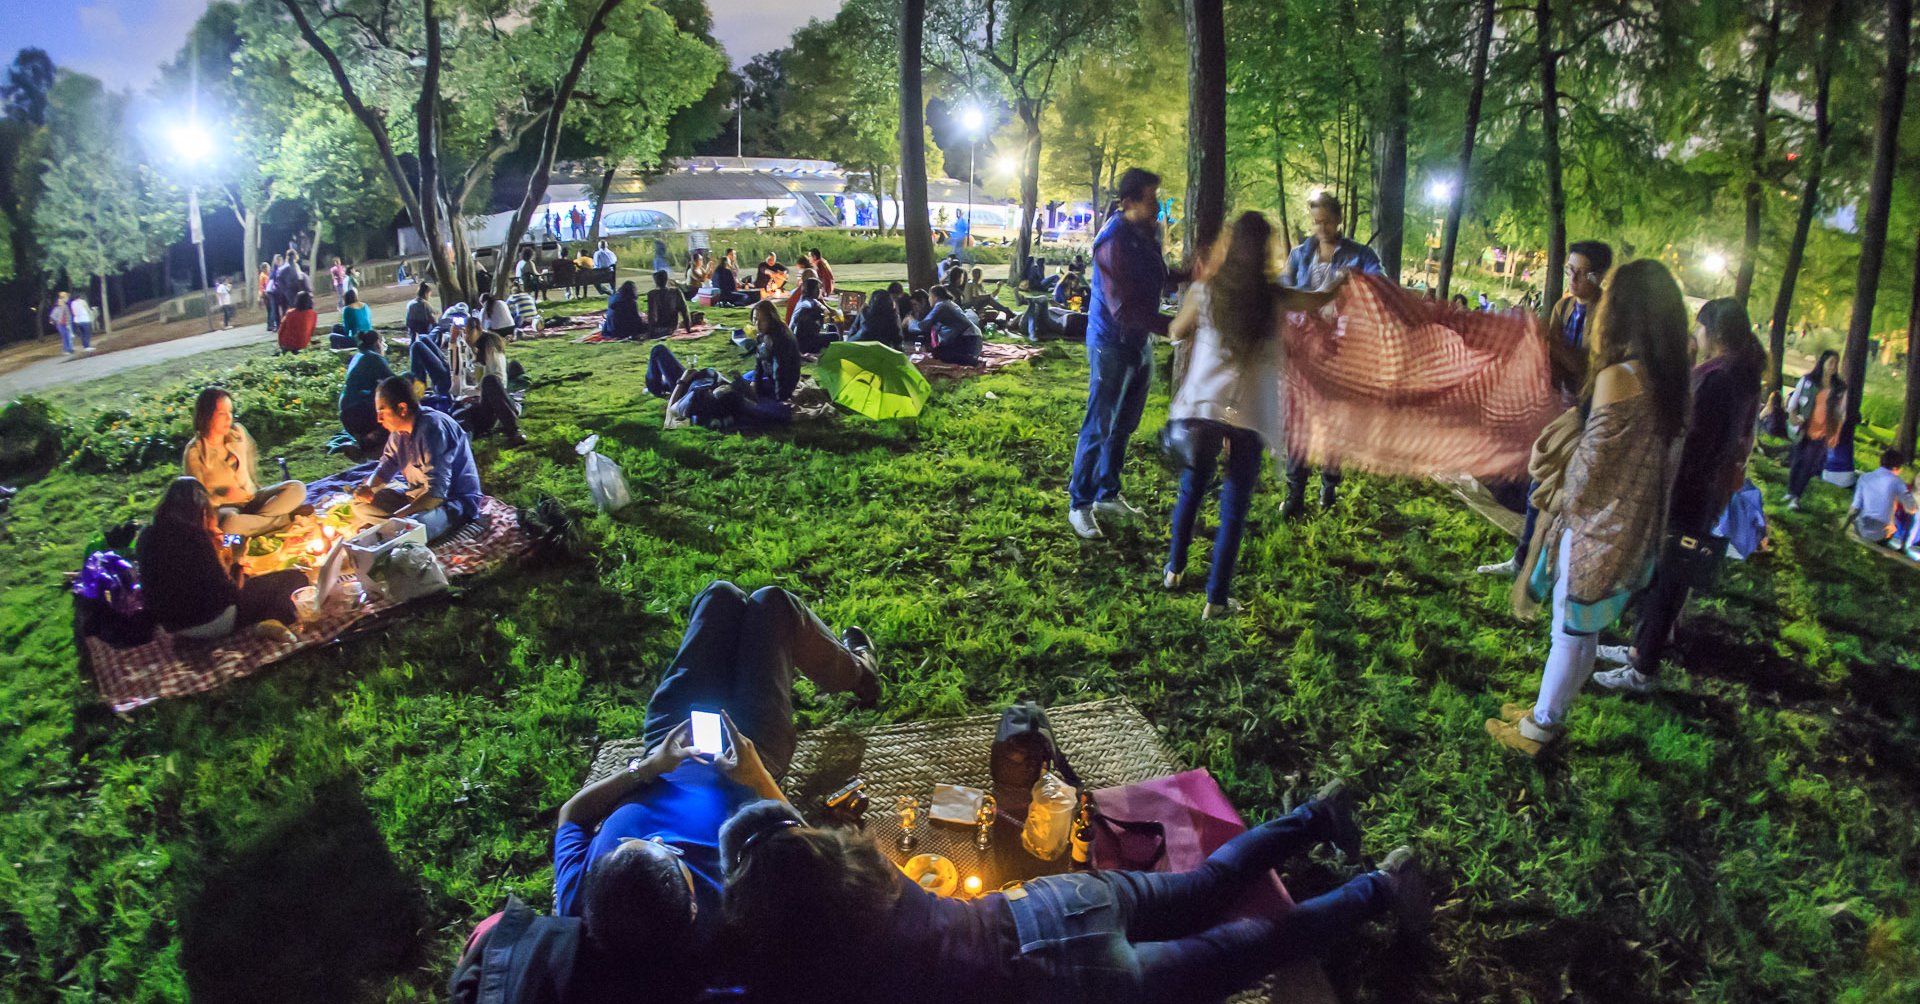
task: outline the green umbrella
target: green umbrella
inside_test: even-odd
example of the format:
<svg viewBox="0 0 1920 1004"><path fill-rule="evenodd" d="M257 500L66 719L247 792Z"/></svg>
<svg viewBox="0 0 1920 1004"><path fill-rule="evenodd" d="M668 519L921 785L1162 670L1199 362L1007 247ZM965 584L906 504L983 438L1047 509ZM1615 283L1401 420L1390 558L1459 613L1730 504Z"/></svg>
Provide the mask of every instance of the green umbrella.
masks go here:
<svg viewBox="0 0 1920 1004"><path fill-rule="evenodd" d="M850 342L841 341L829 344L820 356L816 370L817 379L835 403L871 419L914 417L920 413L931 394L931 386L905 354L877 342L862 341Z"/></svg>

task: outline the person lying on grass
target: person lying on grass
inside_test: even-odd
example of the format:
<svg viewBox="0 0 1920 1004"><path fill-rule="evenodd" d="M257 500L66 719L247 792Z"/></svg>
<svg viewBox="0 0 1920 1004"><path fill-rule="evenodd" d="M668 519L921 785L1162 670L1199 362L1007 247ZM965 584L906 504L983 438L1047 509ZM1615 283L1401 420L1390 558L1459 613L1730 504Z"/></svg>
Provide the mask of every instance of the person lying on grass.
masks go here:
<svg viewBox="0 0 1920 1004"><path fill-rule="evenodd" d="M510 364L507 358L507 341L496 332L478 332L469 357L474 361L468 381L479 388L478 397L461 401L454 413L461 426L472 436L483 436L500 426L507 447L524 446L526 441L519 428L520 409L509 394L510 373L517 370L517 364Z"/></svg>
<svg viewBox="0 0 1920 1004"><path fill-rule="evenodd" d="M873 643L855 626L837 636L799 597L774 586L750 594L728 582L717 580L695 597L681 645L647 705L642 732L648 753L631 758L623 769L578 791L560 808L553 847L555 915L582 918L588 941L603 955L655 973L661 983L645 985L645 1000L684 999L718 971L722 915L720 825L741 806L757 800L783 800L778 780L788 772L796 744L792 691L797 674L806 676L821 693L852 693L863 706L877 705L881 691ZM718 709L723 715L724 750L716 755L698 753L692 747L689 717L695 707Z"/></svg>
<svg viewBox="0 0 1920 1004"><path fill-rule="evenodd" d="M376 393L378 420L389 436L377 468L354 492L353 512L357 521L366 526L396 516L421 522L431 542L463 527L477 515L483 495L467 433L455 419L439 411L422 409L410 380L398 376L382 381ZM404 475L407 487L403 490L390 484L397 475Z"/></svg>
<svg viewBox="0 0 1920 1004"><path fill-rule="evenodd" d="M918 1004L1036 1001L1218 1002L1294 960L1323 957L1373 917L1392 911L1409 932L1425 928L1431 913L1424 879L1408 847L1395 848L1380 865L1324 895L1303 901L1272 915L1230 918L1222 912L1291 859L1324 842L1357 860L1362 840L1344 784L1335 781L1300 809L1247 830L1216 849L1199 869L1175 873L1108 870L1050 875L971 900L946 899L920 888L884 857L870 836L852 830L808 827L785 801L770 799L743 806L719 831L719 851L726 878L723 908L750 999L804 1002L893 1001L902 987L912 987Z"/></svg>
<svg viewBox="0 0 1920 1004"><path fill-rule="evenodd" d="M656 343L651 350L645 386L651 394L667 398L665 428L672 429L688 424L719 432L789 424L792 419L792 410L788 405L763 394L754 377L743 375L731 379L713 368L689 367L682 363L664 343Z"/></svg>
<svg viewBox="0 0 1920 1004"><path fill-rule="evenodd" d="M304 504L305 484L290 479L262 487L256 481L257 447L245 427L235 420L232 397L224 388L208 387L197 396L194 415L195 437L184 450L182 462L186 475L202 483L218 508L219 527L223 533L252 536L274 533L288 526L297 515L311 514L313 508Z"/></svg>
<svg viewBox="0 0 1920 1004"><path fill-rule="evenodd" d="M308 584L304 571L288 570L249 577L222 538L218 513L204 484L191 477L179 477L171 483L158 504L151 524L143 530L136 545L143 603L158 625L173 635L204 641L221 639L250 626L276 638L291 637L286 625L297 622L298 614L291 597L294 591Z"/></svg>

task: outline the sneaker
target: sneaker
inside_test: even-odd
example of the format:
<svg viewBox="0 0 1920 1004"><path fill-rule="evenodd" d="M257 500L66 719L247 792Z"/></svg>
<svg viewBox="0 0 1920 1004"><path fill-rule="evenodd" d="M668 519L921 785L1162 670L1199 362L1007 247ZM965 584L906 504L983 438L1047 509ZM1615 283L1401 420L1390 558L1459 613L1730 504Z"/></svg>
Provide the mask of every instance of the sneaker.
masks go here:
<svg viewBox="0 0 1920 1004"><path fill-rule="evenodd" d="M1522 718L1532 713L1532 707L1509 702L1502 705L1500 716L1501 721L1511 724L1517 725Z"/></svg>
<svg viewBox="0 0 1920 1004"><path fill-rule="evenodd" d="M1379 871L1387 879L1391 900L1391 907L1404 933L1417 935L1427 930L1432 920L1432 907L1430 894L1425 876L1410 847L1403 845L1390 852L1382 862Z"/></svg>
<svg viewBox="0 0 1920 1004"><path fill-rule="evenodd" d="M1796 511L1800 509L1800 501L1799 496L1787 496L1787 504L1786 508L1791 511Z"/></svg>
<svg viewBox="0 0 1920 1004"><path fill-rule="evenodd" d="M1091 540L1104 538L1104 534L1095 516L1094 508L1070 508L1069 521L1074 532L1083 539Z"/></svg>
<svg viewBox="0 0 1920 1004"><path fill-rule="evenodd" d="M528 441L524 435L515 433L517 434L506 438L503 444L505 448L518 448L526 446Z"/></svg>
<svg viewBox="0 0 1920 1004"><path fill-rule="evenodd" d="M1627 666L1595 673L1592 678L1593 682L1607 689L1637 694L1648 694L1657 689L1657 678L1648 676L1628 664Z"/></svg>
<svg viewBox="0 0 1920 1004"><path fill-rule="evenodd" d="M1207 603L1203 609L1202 616L1203 620L1223 619L1240 615L1244 612L1244 605L1238 600L1230 599L1224 604Z"/></svg>
<svg viewBox="0 0 1920 1004"><path fill-rule="evenodd" d="M1506 560L1498 563L1478 565L1476 569L1476 574L1487 575L1492 575L1510 578L1517 576L1519 568L1518 563L1511 557Z"/></svg>
<svg viewBox="0 0 1920 1004"><path fill-rule="evenodd" d="M1283 504L1280 515L1283 520L1292 521L1300 519L1306 515L1304 501L1297 495L1289 494Z"/></svg>
<svg viewBox="0 0 1920 1004"><path fill-rule="evenodd" d="M1168 570L1164 572L1163 583L1163 587L1167 590L1171 591L1180 589L1184 580L1184 573Z"/></svg>
<svg viewBox="0 0 1920 1004"><path fill-rule="evenodd" d="M1632 665L1631 652L1633 648L1629 645L1603 645L1596 648L1596 655L1598 659L1618 665L1627 666Z"/></svg>
<svg viewBox="0 0 1920 1004"><path fill-rule="evenodd" d="M1093 509L1099 514L1118 519L1143 519L1147 516L1144 511L1134 506L1123 497L1117 495L1110 499L1096 501L1093 505Z"/></svg>
<svg viewBox="0 0 1920 1004"><path fill-rule="evenodd" d="M1317 816L1324 812L1323 820L1325 828L1324 839L1350 861L1356 861L1360 858L1362 835L1359 827L1353 818L1354 798L1344 779L1336 779L1319 788L1313 800Z"/></svg>
<svg viewBox="0 0 1920 1004"><path fill-rule="evenodd" d="M856 626L851 626L843 630L841 638L843 644L853 656L856 662L866 671L861 680L854 688L853 693L859 706L869 709L878 705L881 694L878 659L871 640L864 630Z"/></svg>
<svg viewBox="0 0 1920 1004"><path fill-rule="evenodd" d="M1542 726L1530 713L1520 716L1517 722L1500 719L1487 719L1484 726L1487 733L1504 746L1531 757L1536 757L1560 738L1564 731L1564 726Z"/></svg>

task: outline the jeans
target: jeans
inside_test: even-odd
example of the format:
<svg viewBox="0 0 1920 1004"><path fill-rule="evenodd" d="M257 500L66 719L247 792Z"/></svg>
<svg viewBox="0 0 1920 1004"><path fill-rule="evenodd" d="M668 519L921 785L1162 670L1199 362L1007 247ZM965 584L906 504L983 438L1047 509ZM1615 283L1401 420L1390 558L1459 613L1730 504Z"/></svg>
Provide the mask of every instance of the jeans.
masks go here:
<svg viewBox="0 0 1920 1004"><path fill-rule="evenodd" d="M1259 476L1264 442L1258 433L1211 420L1186 420L1191 451L1189 462L1182 474L1179 495L1172 514L1171 543L1167 571L1178 573L1184 571L1200 505L1211 484L1223 444L1228 450L1227 464L1220 497L1219 521L1207 587L1207 603L1223 606L1227 601L1254 488Z"/></svg>
<svg viewBox="0 0 1920 1004"><path fill-rule="evenodd" d="M1790 458L1789 469L1788 496L1797 498L1802 495L1812 480L1819 475L1826 460L1829 449L1825 441L1804 437L1795 443Z"/></svg>
<svg viewBox="0 0 1920 1004"><path fill-rule="evenodd" d="M728 581L715 581L695 598L680 648L649 701L642 731L649 749L687 719L692 705L707 705L725 710L739 730L753 741L759 756L775 779L785 775L791 763L797 737L793 722L792 689L796 671L826 692L850 691L876 685L871 673L803 602L782 588L765 587L750 595Z"/></svg>
<svg viewBox="0 0 1920 1004"><path fill-rule="evenodd" d="M56 328L62 338L63 349L66 354L71 354L74 352L72 338L73 330L71 324L57 324Z"/></svg>
<svg viewBox="0 0 1920 1004"><path fill-rule="evenodd" d="M1540 690L1533 713L1536 723L1543 725L1557 725L1563 721L1567 712L1592 672L1597 653L1597 636L1593 634L1578 634L1568 631L1565 626L1569 599L1569 568L1572 530L1562 530L1556 562L1557 571L1552 598L1552 621L1550 650L1543 672Z"/></svg>
<svg viewBox="0 0 1920 1004"><path fill-rule="evenodd" d="M1106 339L1088 339L1090 373L1087 408L1079 436L1069 485L1070 503L1075 510L1090 506L1095 502L1117 498L1121 493L1121 473L1128 441L1139 424L1151 379L1153 361L1150 337L1143 336L1138 346L1129 346Z"/></svg>
<svg viewBox="0 0 1920 1004"><path fill-rule="evenodd" d="M451 382L451 371L445 358L434 344L429 334L415 334L409 348L409 362L413 372L413 377L426 385L431 392L444 396L450 394Z"/></svg>
<svg viewBox="0 0 1920 1004"><path fill-rule="evenodd" d="M1303 458L1290 456L1287 464L1288 498L1290 503L1304 504L1306 486L1314 470ZM1320 475L1321 491L1320 500L1323 508L1331 508L1337 496L1337 490L1342 480L1342 471L1335 465L1328 465L1321 468Z"/></svg>
<svg viewBox="0 0 1920 1004"><path fill-rule="evenodd" d="M222 304L221 309L223 316L223 326L227 327L231 327L232 320L234 309L231 304Z"/></svg>
<svg viewBox="0 0 1920 1004"><path fill-rule="evenodd" d="M1525 504L1525 516L1522 532L1515 545L1513 556L1513 561L1521 576L1527 576L1528 566L1526 561L1531 542L1535 532L1539 514L1531 499L1533 493L1538 487L1538 482L1530 480L1527 483L1527 496Z"/></svg>
<svg viewBox="0 0 1920 1004"><path fill-rule="evenodd" d="M934 359L956 365L971 366L979 366L983 341L979 335L963 335L943 339L939 345L933 348L930 354Z"/></svg>
<svg viewBox="0 0 1920 1004"><path fill-rule="evenodd" d="M405 517L421 524L430 543L466 526L476 516L471 506L458 502L450 501L443 505ZM404 492L391 487L384 487L377 490L371 500L357 500L352 503L353 514L357 521L364 523L375 523L383 521L414 501L419 491Z"/></svg>
<svg viewBox="0 0 1920 1004"><path fill-rule="evenodd" d="M77 321L72 323L74 332L78 335L83 349L91 349L90 343L92 331L92 323L88 321Z"/></svg>
<svg viewBox="0 0 1920 1004"><path fill-rule="evenodd" d="M273 332L277 331L282 309L274 294L267 294L263 298L266 314L266 327L268 331Z"/></svg>
<svg viewBox="0 0 1920 1004"><path fill-rule="evenodd" d="M1106 871L1048 876L1024 884L1025 897L1008 901L1020 943L1019 967L1024 985L1043 988L1033 999L1067 1002L1150 1001L1186 1002L1223 999L1289 961L1321 955L1388 904L1387 878L1377 872L1361 875L1330 893L1301 903L1275 917L1220 919L1220 912L1271 870L1328 836L1325 817L1313 803L1242 833L1217 849L1200 868L1180 873Z"/></svg>
<svg viewBox="0 0 1920 1004"><path fill-rule="evenodd" d="M661 397L668 397L687 369L665 344L655 344L650 351L644 386L649 393Z"/></svg>
<svg viewBox="0 0 1920 1004"><path fill-rule="evenodd" d="M520 436L518 421L520 411L498 376L488 373L480 382L478 400L464 403L456 416L471 436L484 436L498 426L507 438L514 439Z"/></svg>
<svg viewBox="0 0 1920 1004"><path fill-rule="evenodd" d="M223 506L218 509L218 522L221 533L256 536L275 532L291 524L293 511L304 504L306 489L302 482L289 480L260 488L252 498L240 506Z"/></svg>

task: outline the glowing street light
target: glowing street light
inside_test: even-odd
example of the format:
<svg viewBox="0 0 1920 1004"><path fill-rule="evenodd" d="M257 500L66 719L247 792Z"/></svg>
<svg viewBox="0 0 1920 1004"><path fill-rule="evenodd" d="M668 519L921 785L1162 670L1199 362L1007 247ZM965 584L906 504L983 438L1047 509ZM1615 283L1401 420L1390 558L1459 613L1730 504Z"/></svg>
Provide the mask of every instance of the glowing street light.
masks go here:
<svg viewBox="0 0 1920 1004"><path fill-rule="evenodd" d="M209 287L204 250L204 236L198 200L199 166L213 158L215 151L212 139L194 117L168 129L167 136L177 156L192 172L192 184L189 191L188 213L189 237L198 258L201 289L204 301ZM207 301L206 310L209 331L213 331L212 304Z"/></svg>
<svg viewBox="0 0 1920 1004"><path fill-rule="evenodd" d="M1718 252L1709 252L1701 259L1701 268L1710 273L1719 274L1724 272L1728 263L1726 257Z"/></svg>
<svg viewBox="0 0 1920 1004"><path fill-rule="evenodd" d="M1002 173L1010 176L1016 175L1019 169L1018 158L1011 154L1006 154L999 157L996 162L997 169Z"/></svg>
<svg viewBox="0 0 1920 1004"><path fill-rule="evenodd" d="M1430 201L1436 203L1446 203L1452 198L1454 189L1451 181L1443 179L1435 179L1427 186L1427 195Z"/></svg>
<svg viewBox="0 0 1920 1004"><path fill-rule="evenodd" d="M976 105L970 104L961 111L961 124L969 139L969 185L967 195L967 232L961 239L964 243L957 250L963 260L971 261L969 245L972 239L972 230L975 224L974 195L977 179L977 145L986 121L983 111Z"/></svg>
<svg viewBox="0 0 1920 1004"><path fill-rule="evenodd" d="M189 121L172 127L168 132L168 138L177 155L188 165L197 165L211 159L214 153L213 142L205 130L197 122Z"/></svg>
<svg viewBox="0 0 1920 1004"><path fill-rule="evenodd" d="M963 109L960 116L962 126L969 135L976 138L980 135L985 125L985 116L983 111L976 106L969 106Z"/></svg>

